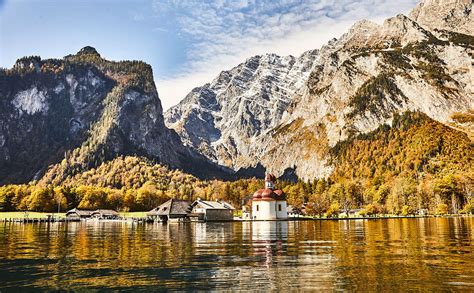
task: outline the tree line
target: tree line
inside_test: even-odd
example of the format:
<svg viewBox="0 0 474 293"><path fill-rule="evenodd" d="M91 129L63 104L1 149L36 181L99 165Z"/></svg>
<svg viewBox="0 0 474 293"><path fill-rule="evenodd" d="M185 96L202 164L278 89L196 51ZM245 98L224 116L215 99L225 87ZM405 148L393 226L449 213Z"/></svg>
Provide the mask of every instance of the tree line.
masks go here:
<svg viewBox="0 0 474 293"><path fill-rule="evenodd" d="M450 174L440 178L417 181L408 178L398 177L390 184L383 184L378 187L365 187L361 181L353 180L338 182L322 179L311 182L299 181L295 183L286 181L278 181L277 186L281 187L287 196L288 204L298 207L304 207L305 214L319 216L334 216L340 213L348 213L354 209L363 209L358 213L367 215L384 214L409 215L422 211L429 214L474 213L473 197L474 187L472 178ZM65 211L72 208L89 209L107 208L122 211L144 211L152 209L170 198L193 200L199 198L207 200L226 200L238 208L249 203L252 193L263 186L263 179L242 179L232 182L226 182L217 180L207 181L182 182L178 183L171 181L169 185L165 186L149 180L137 188L131 187L114 188L88 185L66 186L10 185L0 187L0 211L41 211L46 212Z"/></svg>

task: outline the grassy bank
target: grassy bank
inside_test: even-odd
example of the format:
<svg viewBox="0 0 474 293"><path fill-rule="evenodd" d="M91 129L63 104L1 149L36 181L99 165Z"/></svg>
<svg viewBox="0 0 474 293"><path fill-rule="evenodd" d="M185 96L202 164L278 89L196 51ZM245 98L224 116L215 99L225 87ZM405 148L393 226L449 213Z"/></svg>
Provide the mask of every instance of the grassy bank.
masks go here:
<svg viewBox="0 0 474 293"><path fill-rule="evenodd" d="M146 217L146 215L147 211L143 211L141 212L121 212L119 213L121 217L128 218L141 218Z"/></svg>

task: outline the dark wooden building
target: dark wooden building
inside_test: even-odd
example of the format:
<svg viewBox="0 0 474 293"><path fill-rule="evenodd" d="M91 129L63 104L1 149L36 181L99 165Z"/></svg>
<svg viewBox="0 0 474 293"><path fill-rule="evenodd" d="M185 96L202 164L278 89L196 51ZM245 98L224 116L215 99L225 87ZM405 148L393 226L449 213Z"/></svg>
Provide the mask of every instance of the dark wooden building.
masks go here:
<svg viewBox="0 0 474 293"><path fill-rule="evenodd" d="M84 210L80 210L76 208L73 209L66 212L66 217L71 218L85 219L93 217L92 216L92 211Z"/></svg>
<svg viewBox="0 0 474 293"><path fill-rule="evenodd" d="M79 219L89 219L93 218L98 219L117 219L120 217L118 212L114 211L115 210L99 209L94 211L84 210L80 210L76 208L71 210L70 210L66 213L66 217L69 218L74 219L78 218Z"/></svg>
<svg viewBox="0 0 474 293"><path fill-rule="evenodd" d="M199 199L191 204L192 210L192 216L199 220L208 221L233 221L233 212L235 209L233 206L223 201L206 201Z"/></svg>
<svg viewBox="0 0 474 293"><path fill-rule="evenodd" d="M113 210L101 209L97 210L96 210L91 213L91 217L99 219L119 219L120 217L119 213Z"/></svg>
<svg viewBox="0 0 474 293"><path fill-rule="evenodd" d="M170 220L181 221L189 220L189 216L191 212L191 202L184 200L171 199L166 202L150 211L147 213L147 217L152 220L166 221Z"/></svg>

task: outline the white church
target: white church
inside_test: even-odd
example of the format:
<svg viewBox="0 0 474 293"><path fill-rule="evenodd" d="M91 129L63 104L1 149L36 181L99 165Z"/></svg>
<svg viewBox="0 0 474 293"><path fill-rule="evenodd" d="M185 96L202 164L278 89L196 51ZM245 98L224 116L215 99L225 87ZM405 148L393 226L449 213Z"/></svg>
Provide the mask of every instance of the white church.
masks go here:
<svg viewBox="0 0 474 293"><path fill-rule="evenodd" d="M251 220L283 220L288 218L287 209L286 195L283 191L279 189L275 189L275 183L276 177L272 174L267 174L265 177L265 189L260 189L255 192L252 197L252 207Z"/></svg>

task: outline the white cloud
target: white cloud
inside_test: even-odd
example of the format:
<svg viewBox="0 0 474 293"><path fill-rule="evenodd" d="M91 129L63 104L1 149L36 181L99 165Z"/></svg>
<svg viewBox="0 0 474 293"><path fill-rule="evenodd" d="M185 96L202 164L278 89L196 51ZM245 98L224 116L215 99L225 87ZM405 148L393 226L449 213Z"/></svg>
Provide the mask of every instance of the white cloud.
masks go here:
<svg viewBox="0 0 474 293"><path fill-rule="evenodd" d="M156 0L153 5L155 13L171 15L177 29L190 41L191 45L188 49L186 66L173 76L157 79L157 87L165 110L179 102L193 88L211 81L220 71L229 69L254 55L273 52L282 55L298 55L307 50L319 48L331 38L340 36L355 22L364 18L379 22L385 18L406 12L417 4L417 0L341 0L337 1L321 0L283 0L277 1L261 0L222 0L211 2L196 0L179 1L175 0L161 1Z"/></svg>

